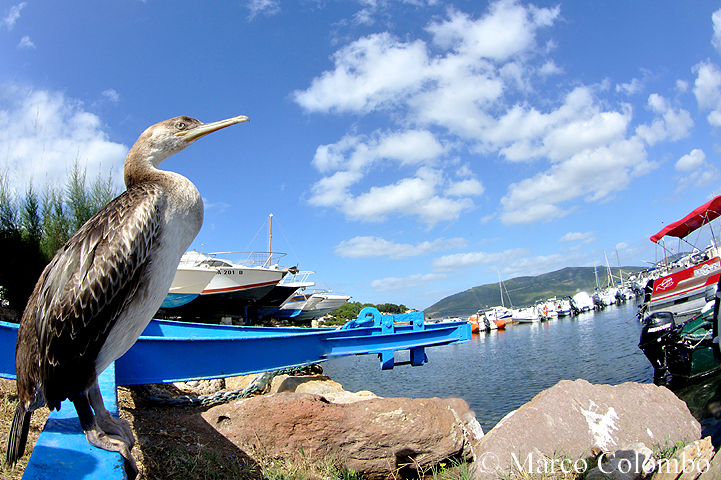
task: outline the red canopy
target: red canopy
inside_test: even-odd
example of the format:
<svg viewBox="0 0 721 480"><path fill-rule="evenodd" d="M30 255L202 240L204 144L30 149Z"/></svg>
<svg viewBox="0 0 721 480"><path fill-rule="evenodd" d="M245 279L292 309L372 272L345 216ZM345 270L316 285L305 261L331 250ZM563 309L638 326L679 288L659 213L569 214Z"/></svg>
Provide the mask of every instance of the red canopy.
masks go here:
<svg viewBox="0 0 721 480"><path fill-rule="evenodd" d="M697 229L717 218L721 215L721 194L703 205L697 208L682 219L668 225L656 234L650 237L652 242L657 243L662 238L667 235L680 238L685 237Z"/></svg>

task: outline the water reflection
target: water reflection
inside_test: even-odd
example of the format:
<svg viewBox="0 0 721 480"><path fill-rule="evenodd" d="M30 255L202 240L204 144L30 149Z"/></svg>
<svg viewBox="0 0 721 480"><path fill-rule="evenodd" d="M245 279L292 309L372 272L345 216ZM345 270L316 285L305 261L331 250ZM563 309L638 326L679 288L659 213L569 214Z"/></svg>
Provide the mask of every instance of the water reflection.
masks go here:
<svg viewBox="0 0 721 480"><path fill-rule="evenodd" d="M610 307L598 313L591 312L546 323L510 325L506 330L476 335L466 344L425 349L430 362L422 367L399 366L389 371L381 371L376 355L358 356L335 359L324 364L325 372L349 391L368 390L385 397L460 397L468 402L486 432L505 415L563 379L585 379L593 383L619 384L628 381L650 383L653 378L653 368L638 347L641 327L635 316L636 306L630 302L619 307Z"/></svg>

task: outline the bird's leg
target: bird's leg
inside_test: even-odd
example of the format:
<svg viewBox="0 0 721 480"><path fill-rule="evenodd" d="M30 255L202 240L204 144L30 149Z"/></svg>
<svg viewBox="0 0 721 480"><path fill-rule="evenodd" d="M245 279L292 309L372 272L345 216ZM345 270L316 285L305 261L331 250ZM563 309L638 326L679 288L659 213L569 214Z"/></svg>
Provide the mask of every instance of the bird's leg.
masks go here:
<svg viewBox="0 0 721 480"><path fill-rule="evenodd" d="M88 389L88 398L95 413L95 419L98 425L103 432L109 435L113 435L123 439L131 450L135 443L135 438L129 423L126 420L112 417L105 407L97 381Z"/></svg>
<svg viewBox="0 0 721 480"><path fill-rule="evenodd" d="M77 397L71 400L74 405L87 440L93 446L109 451L119 452L124 457L126 470L129 478L133 479L137 476L138 470L137 465L130 452L130 448L124 439L119 438L106 434L98 425L89 401L87 393L81 392Z"/></svg>

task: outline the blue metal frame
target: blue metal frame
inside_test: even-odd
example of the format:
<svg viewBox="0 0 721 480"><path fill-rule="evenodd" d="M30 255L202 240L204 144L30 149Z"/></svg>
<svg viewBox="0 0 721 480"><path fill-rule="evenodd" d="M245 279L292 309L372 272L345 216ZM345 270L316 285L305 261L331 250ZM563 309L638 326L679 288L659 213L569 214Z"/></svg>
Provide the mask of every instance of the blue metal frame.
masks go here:
<svg viewBox="0 0 721 480"><path fill-rule="evenodd" d="M427 362L425 347L462 343L471 340L471 325L467 322L425 324L422 312L399 315L382 315L372 306L361 311L357 319L349 322L340 329L245 327L153 320L130 350L100 376L101 388L108 410L117 416L116 385L164 383L242 375L321 362L334 357L364 354L378 354L383 369L392 369L395 365L408 364L419 366ZM104 477L108 480L125 477L122 457L90 446L85 439L72 403L65 401L60 412L52 412L37 443L23 479ZM0 377L15 379L15 346L18 324L0 322ZM395 351L410 350L410 361L395 363ZM60 471L70 473L61 477Z"/></svg>

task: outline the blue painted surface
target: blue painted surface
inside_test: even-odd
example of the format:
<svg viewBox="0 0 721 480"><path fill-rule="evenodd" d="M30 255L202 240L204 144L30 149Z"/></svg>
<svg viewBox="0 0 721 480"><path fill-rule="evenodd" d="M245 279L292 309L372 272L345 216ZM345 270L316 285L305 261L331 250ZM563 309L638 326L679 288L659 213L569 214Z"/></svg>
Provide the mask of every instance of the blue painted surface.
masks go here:
<svg viewBox="0 0 721 480"><path fill-rule="evenodd" d="M62 403L60 411L55 411L51 413L35 446L31 457L23 475L23 480L63 480L102 479L106 480L125 479L124 460L120 454L99 449L89 444L82 429L73 404L67 400ZM115 368L113 364L98 378L106 409L117 418L118 412L115 379Z"/></svg>
<svg viewBox="0 0 721 480"><path fill-rule="evenodd" d="M199 296L199 294L188 294L168 293L162 303L160 307L164 309L173 308L185 305L189 303L193 300Z"/></svg>
<svg viewBox="0 0 721 480"><path fill-rule="evenodd" d="M132 348L98 377L107 409L116 417L118 412L116 385L160 383L246 374L304 365L340 356L363 354L378 354L383 369L394 368L394 351L410 349L411 365L420 366L427 362L425 347L468 342L471 337L471 327L467 321L425 325L420 312L403 315L382 315L373 307L362 310L358 318L340 329L279 328L214 325L153 320ZM30 480L50 479L55 480L95 478L110 480L126 478L122 456L88 445L72 403L64 401L60 411L52 412L36 445L23 478ZM0 377L15 379L15 348L18 324L0 322Z"/></svg>
<svg viewBox="0 0 721 480"><path fill-rule="evenodd" d="M466 342L471 338L470 325L466 322L424 324L422 312L399 315L380 315L377 310L370 307L363 310L358 318L340 329L245 327L153 320L132 348L115 363L117 385L164 383L240 375L304 365L343 355L378 354L384 369L393 368L393 352L400 350L411 350L413 366L425 363L424 348ZM17 334L17 324L0 322L0 377L15 378L14 347Z"/></svg>

